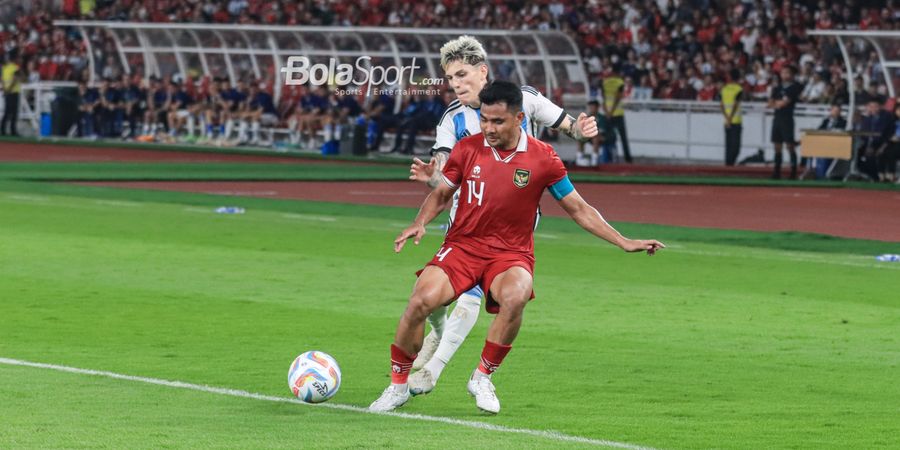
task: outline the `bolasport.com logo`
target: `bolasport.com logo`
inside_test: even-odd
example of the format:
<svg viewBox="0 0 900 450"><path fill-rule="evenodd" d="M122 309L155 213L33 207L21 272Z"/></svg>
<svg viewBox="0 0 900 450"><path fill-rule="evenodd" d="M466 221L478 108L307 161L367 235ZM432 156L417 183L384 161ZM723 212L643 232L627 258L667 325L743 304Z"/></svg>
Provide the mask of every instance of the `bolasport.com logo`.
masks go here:
<svg viewBox="0 0 900 450"><path fill-rule="evenodd" d="M362 86L366 86L366 94L377 95L385 94L398 95L438 95L441 91L435 87L440 86L446 81L442 78L417 77L415 72L423 67L416 64L416 58L412 58L412 63L408 66L380 66L371 64L371 57L363 56L357 58L354 64L341 63L335 58L330 58L328 64L320 63L312 64L309 58L304 56L293 56L288 58L285 66L279 70L285 74L285 86L305 85L318 86L329 85L337 88L336 93L340 95L347 94L355 95L362 93ZM408 87L404 89L399 88L405 80Z"/></svg>

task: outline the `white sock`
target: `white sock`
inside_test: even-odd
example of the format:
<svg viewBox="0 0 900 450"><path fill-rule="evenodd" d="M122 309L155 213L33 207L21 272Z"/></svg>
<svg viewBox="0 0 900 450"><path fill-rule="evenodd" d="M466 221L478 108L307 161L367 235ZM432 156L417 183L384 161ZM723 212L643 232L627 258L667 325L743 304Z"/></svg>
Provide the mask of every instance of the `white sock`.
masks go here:
<svg viewBox="0 0 900 450"><path fill-rule="evenodd" d="M225 129L223 134L224 135L219 137L223 139L227 139L231 136L233 129L234 125L234 121L232 120L228 120L225 125Z"/></svg>
<svg viewBox="0 0 900 450"><path fill-rule="evenodd" d="M472 379L481 378L486 378L490 379L491 375L490 374L486 374L482 372L476 368L470 378Z"/></svg>
<svg viewBox="0 0 900 450"><path fill-rule="evenodd" d="M193 116L194 115L188 115L186 124L188 135L189 136L194 136L195 134L195 120Z"/></svg>
<svg viewBox="0 0 900 450"><path fill-rule="evenodd" d="M442 338L434 356L426 364L423 369L428 369L436 383L444 368L462 344L464 340L476 323L480 311L481 297L464 294L456 301L456 306L447 321Z"/></svg>
<svg viewBox="0 0 900 450"><path fill-rule="evenodd" d="M148 123L144 123L142 129L142 135L146 135L150 134L150 126Z"/></svg>
<svg viewBox="0 0 900 450"><path fill-rule="evenodd" d="M443 336L446 320L447 310L447 306L440 306L428 316L427 320L433 330L439 339Z"/></svg>
<svg viewBox="0 0 900 450"><path fill-rule="evenodd" d="M260 139L259 132L260 134L260 122L256 121L254 121L251 125L252 140L257 143Z"/></svg>
<svg viewBox="0 0 900 450"><path fill-rule="evenodd" d="M238 138L239 142L243 142L247 140L248 124L245 120L241 120L238 125L239 131Z"/></svg>

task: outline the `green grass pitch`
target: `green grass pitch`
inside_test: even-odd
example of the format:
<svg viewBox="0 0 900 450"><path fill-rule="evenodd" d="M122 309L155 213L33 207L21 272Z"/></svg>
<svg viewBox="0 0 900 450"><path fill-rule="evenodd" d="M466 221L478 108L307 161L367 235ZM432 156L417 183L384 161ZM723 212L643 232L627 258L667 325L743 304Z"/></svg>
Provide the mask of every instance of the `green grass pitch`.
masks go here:
<svg viewBox="0 0 900 450"><path fill-rule="evenodd" d="M654 257L624 254L560 218L543 219L537 239L536 299L527 309L522 332L495 380L503 409L496 418L480 415L465 390L465 379L476 364L490 318L484 314L431 395L413 399L401 411L657 448L884 448L900 446L900 297L900 265L874 261L876 248L899 253L894 245L785 233L771 234L615 224L632 237L659 238L671 246ZM343 388L330 403L367 406L389 382L388 346L414 280L413 274L437 249L442 232L434 226L421 244L393 255L392 238L415 214L409 209L234 198L2 182L0 190L0 357L242 390L288 398L287 367L297 354L315 348L332 354L343 368ZM592 445L543 437L301 405L255 400L37 368L0 364L0 448L547 448L584 448ZM214 205L245 205L244 215L214 215Z"/></svg>

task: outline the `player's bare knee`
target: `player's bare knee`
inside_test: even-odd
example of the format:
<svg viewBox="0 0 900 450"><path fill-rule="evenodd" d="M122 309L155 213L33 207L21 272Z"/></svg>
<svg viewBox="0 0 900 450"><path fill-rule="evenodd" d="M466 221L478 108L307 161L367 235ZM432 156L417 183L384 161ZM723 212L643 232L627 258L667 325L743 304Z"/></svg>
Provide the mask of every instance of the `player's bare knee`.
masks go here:
<svg viewBox="0 0 900 450"><path fill-rule="evenodd" d="M528 301L530 295L530 291L526 291L525 286L522 286L517 283L512 283L500 287L494 298L503 308L510 310L519 311L523 310Z"/></svg>
<svg viewBox="0 0 900 450"><path fill-rule="evenodd" d="M415 291L409 300L406 312L408 318L418 321L423 320L437 308L437 302L432 298Z"/></svg>

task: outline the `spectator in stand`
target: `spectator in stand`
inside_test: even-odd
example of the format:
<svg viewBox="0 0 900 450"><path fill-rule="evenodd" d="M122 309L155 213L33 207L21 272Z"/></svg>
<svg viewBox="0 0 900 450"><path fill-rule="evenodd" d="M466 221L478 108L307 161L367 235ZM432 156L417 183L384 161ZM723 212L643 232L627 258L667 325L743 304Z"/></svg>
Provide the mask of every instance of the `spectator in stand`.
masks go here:
<svg viewBox="0 0 900 450"><path fill-rule="evenodd" d="M413 154L415 141L415 137L420 128L423 117L427 115L425 100L420 95L414 95L408 101L399 116L399 122L397 126L394 146L391 152L398 153ZM409 135L405 147L403 144L405 134Z"/></svg>
<svg viewBox="0 0 900 450"><path fill-rule="evenodd" d="M146 107L146 92L137 84L132 82L131 76L123 74L121 83L122 89L123 113L123 119L128 121L129 125L128 137L134 138L138 136L139 126L143 118L143 113Z"/></svg>
<svg viewBox="0 0 900 450"><path fill-rule="evenodd" d="M434 129L437 125L445 106L440 96L436 96L431 98L427 98L416 96L407 108L406 117L401 122L397 129L397 133L393 151L409 154L413 154L417 133L424 131ZM405 146L401 145L404 133L406 135Z"/></svg>
<svg viewBox="0 0 900 450"><path fill-rule="evenodd" d="M631 99L640 101L641 100L649 100L653 98L653 89L650 83L650 75L642 75L634 89L632 93Z"/></svg>
<svg viewBox="0 0 900 450"><path fill-rule="evenodd" d="M388 94L383 94L374 98L368 108L367 115L370 120L371 139L369 151L374 152L379 152L385 131L398 125L400 120L397 114L393 113L394 107L394 97Z"/></svg>
<svg viewBox="0 0 900 450"><path fill-rule="evenodd" d="M159 123L166 123L167 115L170 99L168 90L156 77L150 77L150 87L147 91L147 98L146 102L147 106L144 112L143 130L142 131L143 140L151 140L156 134Z"/></svg>
<svg viewBox="0 0 900 450"><path fill-rule="evenodd" d="M101 83L100 92L100 102L99 115L101 132L101 136L106 137L120 137L124 113L121 91L117 80L104 79Z"/></svg>
<svg viewBox="0 0 900 450"><path fill-rule="evenodd" d="M790 156L791 164L790 179L797 179L797 159L795 133L794 110L796 104L804 87L795 81L795 69L791 66L785 66L781 71L782 82L773 89L768 106L775 109L772 123L771 140L773 144L775 153L773 179L780 179L783 156L781 147L786 146Z"/></svg>
<svg viewBox="0 0 900 450"><path fill-rule="evenodd" d="M616 138L615 131L607 117L600 112L600 102L596 100L591 100L588 104L588 116L594 118L597 124L598 130L598 134L594 137L590 139L592 146L592 152L585 152L586 141L578 141L579 154L576 160L576 165L581 166L596 166L599 162L608 163L613 161L613 154L615 150Z"/></svg>
<svg viewBox="0 0 900 450"><path fill-rule="evenodd" d="M195 131L195 120L191 112L193 99L181 83L172 82L169 86L170 100L167 116L168 132L168 141L173 142L177 140L179 131L185 127L189 138L193 138Z"/></svg>
<svg viewBox="0 0 900 450"><path fill-rule="evenodd" d="M849 104L849 93L846 79L839 78L835 84L834 92L833 97L830 102L836 104L845 105Z"/></svg>
<svg viewBox="0 0 900 450"><path fill-rule="evenodd" d="M884 111L878 99L870 99L866 105L866 110L856 129L862 133L858 140L857 160L860 170L873 181L884 179L884 174L888 171L887 164L891 158L886 152L890 138L895 132L894 115Z"/></svg>
<svg viewBox="0 0 900 450"><path fill-rule="evenodd" d="M820 74L816 72L813 72L810 78L807 82L801 94L801 101L808 103L818 103L822 101L825 95L826 85Z"/></svg>
<svg viewBox="0 0 900 450"><path fill-rule="evenodd" d="M337 103L334 107L338 109L340 113L339 116L340 122L344 124L348 124L362 115L362 108L354 96L350 93L345 93L337 99ZM443 106L440 111L443 112Z"/></svg>
<svg viewBox="0 0 900 450"><path fill-rule="evenodd" d="M832 105L830 109L829 116L822 121L818 128L820 130L837 131L846 129L847 122L841 113L841 105ZM816 179L825 179L829 166L833 163L833 159L827 158L816 158L815 165Z"/></svg>
<svg viewBox="0 0 900 450"><path fill-rule="evenodd" d="M727 82L721 89L719 94L720 100L720 106L724 119L725 141L725 162L726 166L734 166L740 152L742 128L742 119L740 109L741 102L743 98L743 88L739 82L740 78L740 72L736 69L732 69L727 78Z"/></svg>
<svg viewBox="0 0 900 450"><path fill-rule="evenodd" d="M711 74L706 74L704 78L701 89L697 92L697 101L713 101L718 93L718 87L713 78ZM740 80L734 80L733 82L737 83Z"/></svg>
<svg viewBox="0 0 900 450"><path fill-rule="evenodd" d="M208 91L205 96L201 98L205 129L205 135L202 142L221 141L225 139L225 123L229 118L228 110L230 106L224 97L219 87L224 84L221 80L214 80L209 84ZM218 132L218 137L215 136Z"/></svg>
<svg viewBox="0 0 900 450"><path fill-rule="evenodd" d="M278 122L277 112L271 95L256 83L251 83L248 98L249 103L247 119L250 123L251 138L250 145L256 145L260 144L260 130L262 125L273 126ZM246 130L242 133L246 134Z"/></svg>
<svg viewBox="0 0 900 450"><path fill-rule="evenodd" d="M79 136L84 137L93 138L97 137L95 130L98 108L99 108L100 96L96 89L88 87L85 81L80 81L78 86L79 98Z"/></svg>
<svg viewBox="0 0 900 450"><path fill-rule="evenodd" d="M885 149L880 173L881 177L880 180L886 182L893 182L898 179L896 174L897 168L897 162L900 157L900 101L893 107L894 123L893 128L889 140L887 148Z"/></svg>
<svg viewBox="0 0 900 450"><path fill-rule="evenodd" d="M868 91L864 88L864 80L860 77L856 77L853 81L853 90L855 97L855 103L859 105L865 105L869 103L870 99L872 100L879 101L877 97L870 96Z"/></svg>
<svg viewBox="0 0 900 450"><path fill-rule="evenodd" d="M301 143L306 139L308 148L315 148L315 134L321 125L326 111L328 110L328 98L327 93L324 87L320 87L313 90L309 90L301 99L295 114L293 122L294 125L292 134L291 141L295 143Z"/></svg>
<svg viewBox="0 0 900 450"><path fill-rule="evenodd" d="M229 80L225 77L220 84L220 92L221 98L225 105L224 130L223 135L219 137L223 143L231 138L234 128L236 122L240 123L246 110L246 105L245 101L247 96L246 86L243 80L238 80L237 85L232 87Z"/></svg>
<svg viewBox="0 0 900 450"><path fill-rule="evenodd" d="M600 146L602 142L602 136L599 132L598 135L594 137L590 140L593 148L591 152L586 152L586 146L587 142L583 141L578 141L578 154L576 158L576 166L593 166L597 164L600 150ZM596 100L592 100L588 102L588 115L594 118L598 125L598 130L600 121L603 116L599 111L600 103Z"/></svg>

